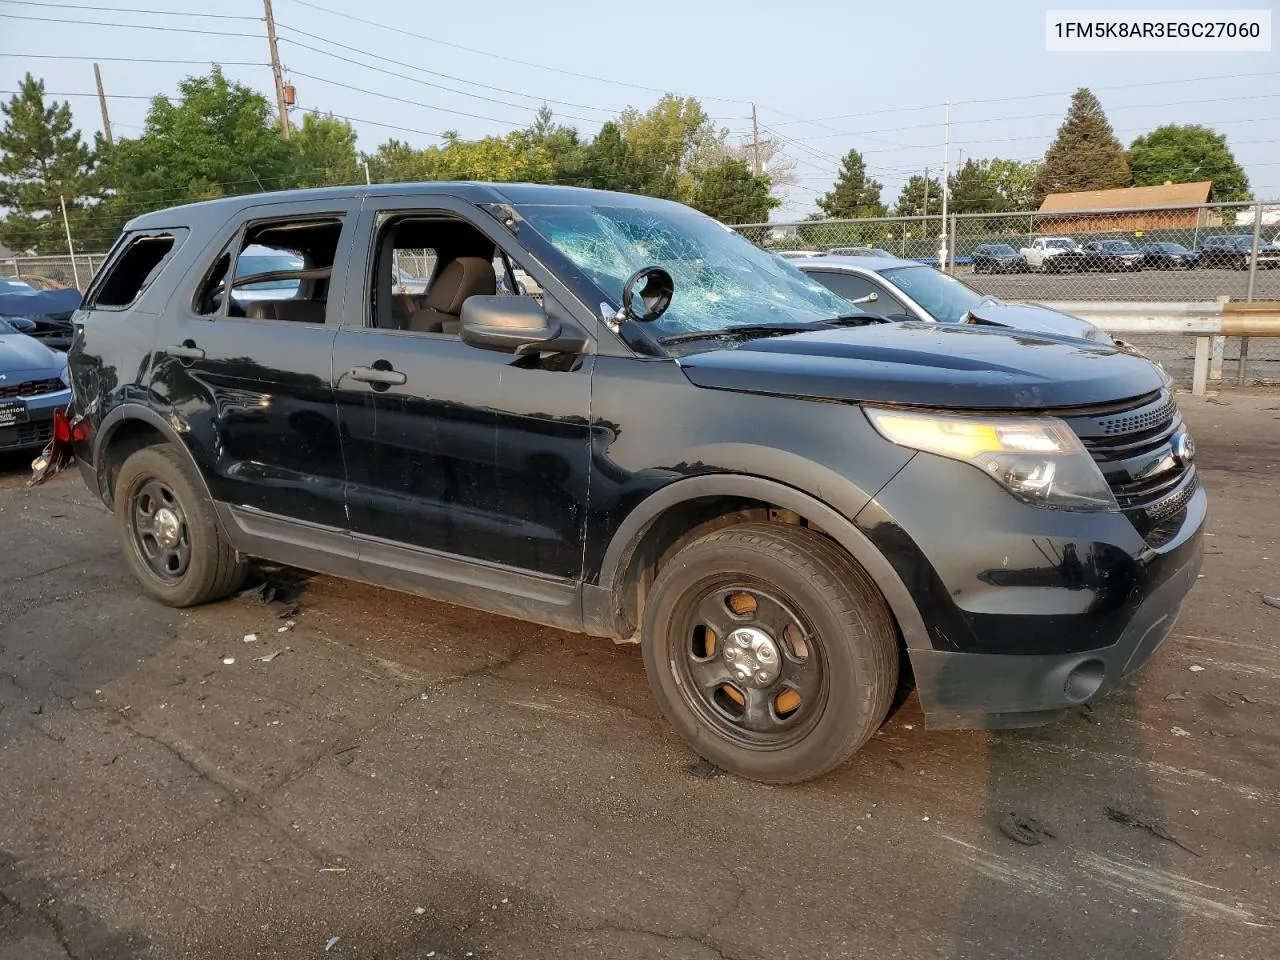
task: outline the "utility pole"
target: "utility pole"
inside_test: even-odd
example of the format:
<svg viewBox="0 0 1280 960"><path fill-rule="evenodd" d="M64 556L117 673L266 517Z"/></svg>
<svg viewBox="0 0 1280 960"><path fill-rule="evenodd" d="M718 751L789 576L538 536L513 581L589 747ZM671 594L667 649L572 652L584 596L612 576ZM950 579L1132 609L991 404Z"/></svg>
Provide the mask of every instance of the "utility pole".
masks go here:
<svg viewBox="0 0 1280 960"><path fill-rule="evenodd" d="M268 40L282 136L287 141L290 137L290 129L285 99L284 87L281 67L279 59L274 17L272 10L271 0L263 0Z"/></svg>
<svg viewBox="0 0 1280 960"><path fill-rule="evenodd" d="M923 206L922 214L926 219L925 226L927 230L928 200L929 202L929 167L924 168L924 183Z"/></svg>
<svg viewBox="0 0 1280 960"><path fill-rule="evenodd" d="M941 185L942 199L942 213L939 238L940 242L939 255L939 267L945 272L947 263L947 219L949 164L949 127L950 105L948 97L945 104L944 117L944 158L943 173Z"/></svg>
<svg viewBox="0 0 1280 960"><path fill-rule="evenodd" d="M958 150L958 155L957 170L958 172L963 169L965 161L965 152L963 148Z"/></svg>
<svg viewBox="0 0 1280 960"><path fill-rule="evenodd" d="M99 65L96 61L93 65L99 102L102 116L104 139L108 146L113 145L113 137L105 93Z"/></svg>
<svg viewBox="0 0 1280 960"><path fill-rule="evenodd" d="M756 107L753 102L752 107L753 154L753 163L754 175L758 177L761 175L761 161L760 146Z"/></svg>
<svg viewBox="0 0 1280 960"><path fill-rule="evenodd" d="M60 206L66 234L74 281L77 289L81 289L74 247L67 214L65 200L65 196L60 196Z"/></svg>
<svg viewBox="0 0 1280 960"><path fill-rule="evenodd" d="M363 166L366 179L366 184L371 186L371 178L369 165L367 160L363 161Z"/></svg>

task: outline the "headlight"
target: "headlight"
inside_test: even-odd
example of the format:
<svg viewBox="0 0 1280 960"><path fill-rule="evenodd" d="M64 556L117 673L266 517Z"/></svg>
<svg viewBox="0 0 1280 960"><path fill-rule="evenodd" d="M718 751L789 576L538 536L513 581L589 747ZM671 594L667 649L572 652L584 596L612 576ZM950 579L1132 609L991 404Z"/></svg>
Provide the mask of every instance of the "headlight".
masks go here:
<svg viewBox="0 0 1280 960"><path fill-rule="evenodd" d="M990 418L922 413L867 407L865 414L883 437L897 444L972 464L998 482L1020 500L1047 507L1083 511L1117 511L1118 505L1098 467L1070 428L1060 420L1049 418Z"/></svg>
<svg viewBox="0 0 1280 960"><path fill-rule="evenodd" d="M59 374L59 378L64 385L64 386L71 387L71 378L68 364L64 363Z"/></svg>

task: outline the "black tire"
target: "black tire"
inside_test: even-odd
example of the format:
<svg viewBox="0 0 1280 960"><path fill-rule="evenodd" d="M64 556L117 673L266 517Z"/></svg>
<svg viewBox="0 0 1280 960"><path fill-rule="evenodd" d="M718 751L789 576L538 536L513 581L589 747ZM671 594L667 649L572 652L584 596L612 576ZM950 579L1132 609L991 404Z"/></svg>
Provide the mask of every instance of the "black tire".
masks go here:
<svg viewBox="0 0 1280 960"><path fill-rule="evenodd" d="M765 783L793 783L820 776L843 762L875 733L887 714L898 683L898 647L893 619L880 593L866 572L832 541L806 528L770 523L744 523L716 531L685 547L662 568L647 597L643 617L643 653L650 686L663 712L694 751L729 772ZM780 682L757 688L731 676L725 684L714 676L738 667L729 648L750 632L772 637ZM806 691L797 706L782 707L789 686ZM745 594L752 600L745 618L728 605ZM751 726L748 703L764 704L760 727ZM702 612L718 609L720 632L711 631ZM788 617L798 634L776 625ZM808 677L803 683L791 684L790 674ZM732 716L741 696L741 717ZM696 650L700 628L703 647ZM710 635L715 649L705 649Z"/></svg>
<svg viewBox="0 0 1280 960"><path fill-rule="evenodd" d="M224 540L211 506L178 452L166 444L142 448L130 455L122 466L115 484L114 508L126 563L144 589L163 603L176 607L187 607L222 599L240 588L245 578L248 566ZM178 529L178 541L170 546L157 538L157 519L162 508L168 510Z"/></svg>

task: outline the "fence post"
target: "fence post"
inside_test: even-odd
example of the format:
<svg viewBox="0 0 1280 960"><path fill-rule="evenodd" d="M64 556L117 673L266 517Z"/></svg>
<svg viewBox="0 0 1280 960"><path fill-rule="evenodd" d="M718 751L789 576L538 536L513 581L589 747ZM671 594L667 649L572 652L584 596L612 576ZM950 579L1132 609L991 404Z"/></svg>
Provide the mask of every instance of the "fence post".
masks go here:
<svg viewBox="0 0 1280 960"><path fill-rule="evenodd" d="M949 252L949 260L946 268L946 272L955 274L956 252L957 224L957 215L951 213Z"/></svg>
<svg viewBox="0 0 1280 960"><path fill-rule="evenodd" d="M1252 302L1254 298L1255 283L1259 264L1260 239L1263 213L1263 203L1260 201L1255 205L1250 268L1246 293L1246 302ZM1246 382L1249 341L1249 337L1242 337L1238 364L1237 379L1237 385L1242 385Z"/></svg>
<svg viewBox="0 0 1280 960"><path fill-rule="evenodd" d="M1193 382L1192 391L1194 395L1202 396L1206 393L1206 389L1210 363L1210 338L1205 336L1197 336L1195 344L1195 356L1193 370Z"/></svg>

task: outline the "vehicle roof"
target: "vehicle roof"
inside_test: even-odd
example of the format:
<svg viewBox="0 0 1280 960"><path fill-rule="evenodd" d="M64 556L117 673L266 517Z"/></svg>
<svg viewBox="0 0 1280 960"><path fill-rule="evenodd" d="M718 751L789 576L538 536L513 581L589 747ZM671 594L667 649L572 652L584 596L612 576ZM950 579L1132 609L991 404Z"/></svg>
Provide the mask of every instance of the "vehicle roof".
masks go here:
<svg viewBox="0 0 1280 960"><path fill-rule="evenodd" d="M841 255L826 255L821 257L800 258L790 261L797 267L811 266L815 268L834 269L838 270L860 268L878 272L896 267L915 266L925 266L918 261L892 257L861 257Z"/></svg>
<svg viewBox="0 0 1280 960"><path fill-rule="evenodd" d="M130 230L189 225L207 219L224 219L245 208L269 204L323 200L343 200L362 197L451 196L476 204L490 203L565 205L593 205L608 204L656 210L690 209L674 202L632 194L577 187L523 183L494 183L467 181L434 181L317 188L245 194L177 206L143 214L130 221L124 228Z"/></svg>

